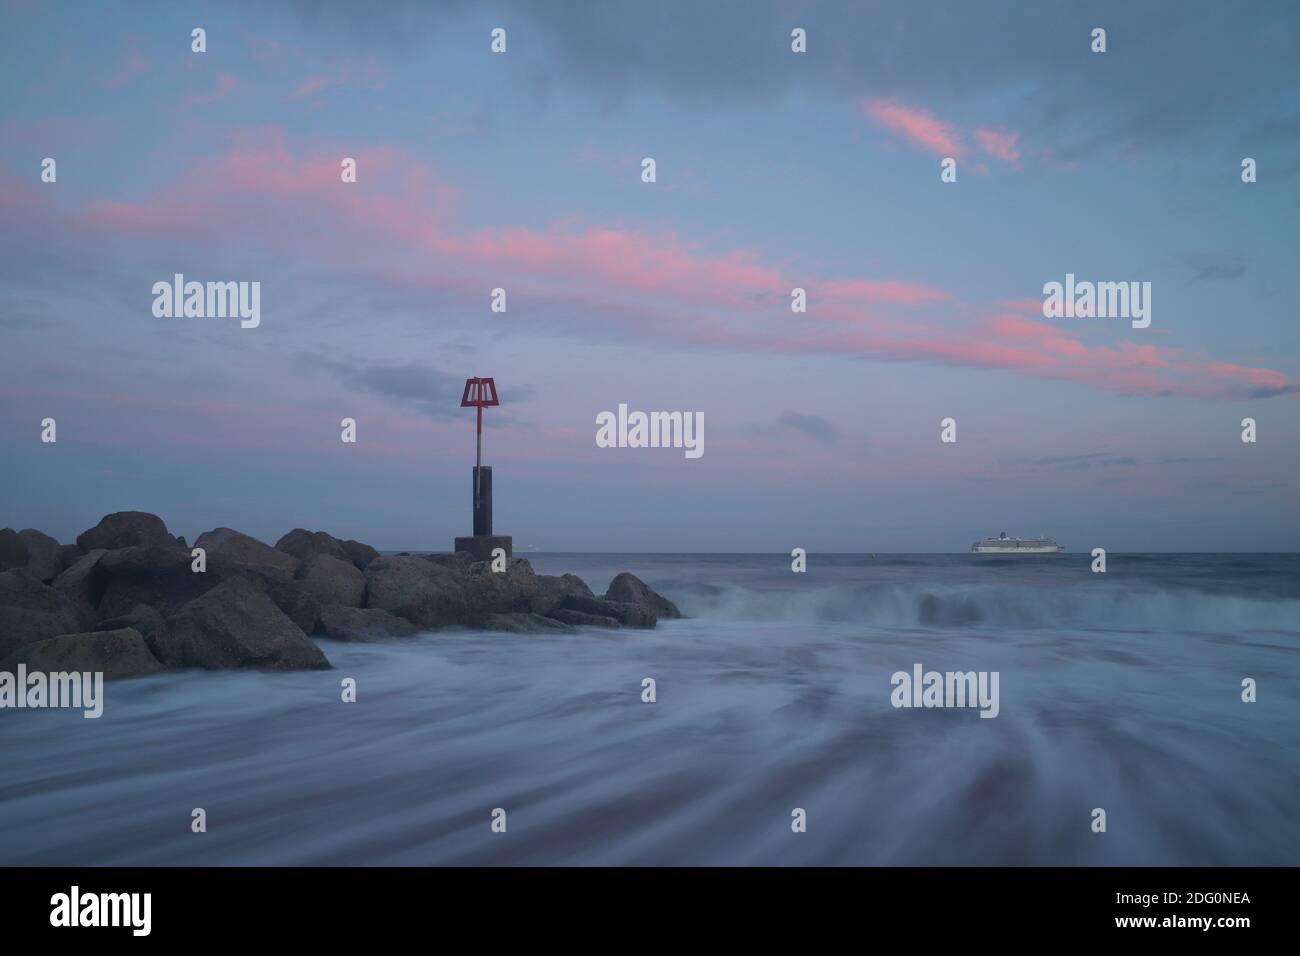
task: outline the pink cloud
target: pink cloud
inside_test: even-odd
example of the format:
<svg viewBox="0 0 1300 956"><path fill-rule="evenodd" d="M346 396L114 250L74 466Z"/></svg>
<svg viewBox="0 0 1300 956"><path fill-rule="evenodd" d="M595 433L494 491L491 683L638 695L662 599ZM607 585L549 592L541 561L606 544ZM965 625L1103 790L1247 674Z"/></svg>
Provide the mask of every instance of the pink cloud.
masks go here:
<svg viewBox="0 0 1300 956"><path fill-rule="evenodd" d="M222 73L219 77L216 87L213 92L192 97L188 101L190 105L206 105L224 99L234 90L237 84L233 75L229 73Z"/></svg>
<svg viewBox="0 0 1300 956"><path fill-rule="evenodd" d="M355 63L346 61L331 71L311 73L300 81L289 94L289 99L308 99L331 87L373 91L383 89L387 83L385 74L376 61L368 58Z"/></svg>
<svg viewBox="0 0 1300 956"><path fill-rule="evenodd" d="M290 95L290 99L298 99L308 97L326 88L330 83L329 77L319 74L313 74L299 82Z"/></svg>
<svg viewBox="0 0 1300 956"><path fill-rule="evenodd" d="M905 107L892 100L876 99L862 104L866 113L888 128L902 134L916 144L939 155L959 158L966 152L955 125L941 120L922 109Z"/></svg>
<svg viewBox="0 0 1300 956"><path fill-rule="evenodd" d="M1237 397L1293 388L1281 371L1185 355L1181 350L1143 343L1084 344L1072 327L1041 320L1032 299L990 304L964 303L947 291L908 280L826 276L776 266L747 249L718 250L671 232L652 233L567 219L543 228L506 225L465 229L453 217L457 194L430 169L402 150L324 150L306 157L294 153L282 132L272 127L243 134L224 154L144 202L96 202L79 219L87 227L128 235L219 240L235 228L286 255L326 265L368 270L377 281L408 286L434 286L471 297L499 284L510 287L513 303L531 302L534 320L562 333L740 350L851 356L873 361L922 362L1003 370L1035 377L1077 382L1126 393ZM339 158L351 154L358 159L359 183L349 187L339 181ZM795 285L810 290L809 313L793 316L787 298ZM928 308L930 314L895 316L891 310Z"/></svg>
<svg viewBox="0 0 1300 956"><path fill-rule="evenodd" d="M6 169L0 169L0 208L21 209L34 209L47 202L49 194L48 189L42 194L41 189L42 185L39 181L39 166L29 178L23 179L14 176Z"/></svg>
<svg viewBox="0 0 1300 956"><path fill-rule="evenodd" d="M975 129L974 134L976 139L983 151L997 158L1012 164L1018 163L1020 159L1020 153L1017 147L1018 134L1013 132L1002 132L984 129Z"/></svg>
<svg viewBox="0 0 1300 956"><path fill-rule="evenodd" d="M269 37L253 35L247 38L246 42L252 56L258 63L267 63L281 60L284 54L284 47L281 42Z"/></svg>
<svg viewBox="0 0 1300 956"><path fill-rule="evenodd" d="M923 284L886 280L836 279L820 283L816 288L817 292L835 298L854 298L867 301L913 304L942 300L951 297L946 292Z"/></svg>
<svg viewBox="0 0 1300 956"><path fill-rule="evenodd" d="M972 135L981 151L1014 166L1018 166L1021 155L1018 145L1019 133L979 128L967 131L954 122L946 121L921 108L902 105L893 99L873 99L862 104L864 111L883 126L902 135L916 145L942 157L962 158L967 153L967 142ZM982 174L988 174L988 167L976 163L975 170Z"/></svg>

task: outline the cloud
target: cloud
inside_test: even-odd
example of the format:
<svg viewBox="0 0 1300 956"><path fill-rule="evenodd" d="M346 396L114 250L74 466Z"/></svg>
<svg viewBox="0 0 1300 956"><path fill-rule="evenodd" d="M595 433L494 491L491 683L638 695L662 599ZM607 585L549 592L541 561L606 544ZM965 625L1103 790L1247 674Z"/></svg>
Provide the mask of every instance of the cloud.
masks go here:
<svg viewBox="0 0 1300 956"><path fill-rule="evenodd" d="M1022 315L995 304L964 302L953 293L904 279L819 275L802 268L797 279L750 249L719 249L679 234L583 222L571 216L548 226L496 225L466 229L454 217L456 190L402 149L378 148L357 157L367 189L339 187L337 148L301 157L278 129L263 129L239 134L229 150L143 202L95 202L75 221L92 231L171 241L184 238L220 244L233 229L276 252L325 269L363 273L384 286L442 291L469 301L480 301L483 289L502 285L554 331L590 337L772 353L843 356L882 362L920 362L1003 370L1039 378L1077 382L1125 394L1242 398L1295 394L1298 388L1280 371L1184 354L1181 350L1133 340L1107 345L1087 345L1065 326ZM830 292L794 325L782 303L796 284ZM932 311L900 318L893 309L925 310Z"/></svg>
<svg viewBox="0 0 1300 956"><path fill-rule="evenodd" d="M894 100L875 99L865 102L862 107L868 115L885 127L901 134L912 143L941 157L963 158L968 152L968 141L972 137L983 152L1018 168L1021 154L1017 146L1019 133L977 128L968 132L954 122L942 120L922 108L903 105ZM975 168L978 172L987 173L987 166L977 163Z"/></svg>
<svg viewBox="0 0 1300 956"><path fill-rule="evenodd" d="M1246 261L1240 256L1228 255L1216 256L1208 254L1185 254L1179 258L1193 273L1193 281L1222 281L1242 278L1247 273Z"/></svg>
<svg viewBox="0 0 1300 956"><path fill-rule="evenodd" d="M974 107L1033 135L1032 154L1068 166L1099 153L1124 154L1182 143L1200 146L1206 129L1237 130L1243 142L1255 142L1254 131L1267 129L1290 144L1300 141L1300 124L1295 124L1293 51L1286 38L1300 35L1300 7L1288 0L1258 0L1248 18L1220 0L1184 0L1173 17L1166 5L1098 0L1084 19L1073 0L871 4L855 0L827 0L798 6L797 19L808 35L808 53L791 54L788 41L794 18L789 0L746 0L742 15L700 15L693 0L606 0L601 2L500 0L501 19L513 24L512 37L525 36L539 76L612 110L638 100L665 99L687 110L710 111L772 103L799 93L819 102L889 99L945 105L943 112L967 116ZM300 0L291 7L298 27L345 38L350 45L407 57L425 46L461 41L469 0L432 5L423 0L389 0L381 17L348 0ZM1088 50L1092 20L1108 27L1112 51L1098 56Z"/></svg>
<svg viewBox="0 0 1300 956"><path fill-rule="evenodd" d="M961 158L967 151L954 125L943 121L922 109L905 107L893 101L885 100L868 101L863 106L864 111L887 128L901 133L915 144L939 155Z"/></svg>
<svg viewBox="0 0 1300 956"><path fill-rule="evenodd" d="M1019 134L1012 132L1005 132L983 129L975 129L974 135L982 150L987 153L1006 162L1014 164L1018 163L1020 159L1020 153L1017 145Z"/></svg>
<svg viewBox="0 0 1300 956"><path fill-rule="evenodd" d="M459 406L466 376L445 372L424 362L395 363L342 361L302 351L295 356L295 363L302 369L327 374L353 391L377 397L391 404L416 410L424 417L438 421L462 421L468 413ZM521 404L535 396L535 388L525 385L514 385L499 392L502 410ZM496 422L503 425L516 421L512 415L495 413Z"/></svg>
<svg viewBox="0 0 1300 956"><path fill-rule="evenodd" d="M289 99L309 99L330 88L365 90L369 91L382 90L388 81L376 61L364 58L356 64L344 62L327 72L315 72L303 78L294 88L289 95Z"/></svg>
<svg viewBox="0 0 1300 956"><path fill-rule="evenodd" d="M458 404L465 378L443 372L425 363L411 362L402 364L357 362L334 360L307 353L299 353L295 359L300 368L325 373L353 391L378 397L392 403L414 409L435 420L448 421L462 417Z"/></svg>
<svg viewBox="0 0 1300 956"><path fill-rule="evenodd" d="M1035 467L1047 467L1057 471L1081 471L1095 468L1132 467L1138 465L1138 460L1130 456L1117 456L1103 451L1085 454L1023 458L1017 459L1017 462Z"/></svg>
<svg viewBox="0 0 1300 956"><path fill-rule="evenodd" d="M916 304L950 299L951 295L943 290L920 283L891 280L832 279L820 281L812 291L816 294L839 300L858 300L862 302L880 302L904 304Z"/></svg>
<svg viewBox="0 0 1300 956"><path fill-rule="evenodd" d="M187 101L191 105L205 105L219 101L227 97L236 87L237 83L235 78L231 73L222 72L219 77L215 89L210 93L193 96Z"/></svg>
<svg viewBox="0 0 1300 956"><path fill-rule="evenodd" d="M830 420L818 415L805 414L792 411L786 411L781 416L778 423L781 428L795 431L824 443L831 444L838 442L842 436L839 430Z"/></svg>
<svg viewBox="0 0 1300 956"><path fill-rule="evenodd" d="M313 74L300 81L291 93L289 98L296 99L308 97L326 88L330 83L329 77L319 74Z"/></svg>

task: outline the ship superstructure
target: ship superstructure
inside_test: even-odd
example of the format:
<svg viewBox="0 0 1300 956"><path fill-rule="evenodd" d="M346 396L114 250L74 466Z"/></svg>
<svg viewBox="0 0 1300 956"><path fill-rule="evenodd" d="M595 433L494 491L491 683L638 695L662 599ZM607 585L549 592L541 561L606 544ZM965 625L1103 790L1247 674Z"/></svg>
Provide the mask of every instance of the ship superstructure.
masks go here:
<svg viewBox="0 0 1300 956"><path fill-rule="evenodd" d="M971 547L972 553L1054 553L1064 551L1064 546L1057 543L1052 537L1024 538L1009 535L1005 531L995 538L986 538L974 543Z"/></svg>

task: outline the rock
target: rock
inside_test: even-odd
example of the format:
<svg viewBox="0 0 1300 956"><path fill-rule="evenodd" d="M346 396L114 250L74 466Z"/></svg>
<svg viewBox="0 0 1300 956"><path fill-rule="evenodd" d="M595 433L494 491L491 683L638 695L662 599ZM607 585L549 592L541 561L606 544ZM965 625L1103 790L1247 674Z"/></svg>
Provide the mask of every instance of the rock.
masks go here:
<svg viewBox="0 0 1300 956"><path fill-rule="evenodd" d="M73 601L94 608L99 604L107 583L106 577L99 565L103 556L110 553L103 549L96 549L81 557L54 580L53 587L62 592Z"/></svg>
<svg viewBox="0 0 1300 956"><path fill-rule="evenodd" d="M198 667L208 669L251 668L283 670L298 669L328 669L330 665L324 654L284 613L257 584L244 577L234 577L188 603L168 619L148 640L149 646L160 661L171 667Z"/></svg>
<svg viewBox="0 0 1300 956"><path fill-rule="evenodd" d="M107 515L97 525L78 536L76 545L84 553L100 548L111 550L133 547L158 547L176 550L176 541L168 532L164 522L157 516L142 512L120 512Z"/></svg>
<svg viewBox="0 0 1300 956"><path fill-rule="evenodd" d="M572 625L533 613L490 614L484 619L483 630L516 633L542 633L547 632L570 633L576 630Z"/></svg>
<svg viewBox="0 0 1300 956"><path fill-rule="evenodd" d="M71 567L83 556L83 552L74 544L70 545L61 545L61 558L64 571Z"/></svg>
<svg viewBox="0 0 1300 956"><path fill-rule="evenodd" d="M558 608L550 613L547 617L575 626L587 626L617 629L622 627L616 618L591 614L569 608Z"/></svg>
<svg viewBox="0 0 1300 956"><path fill-rule="evenodd" d="M157 673L166 669L150 650L143 636L134 629L124 628L115 630L67 634L25 644L0 663L0 670L14 671L19 663L25 664L29 671L39 671L47 674L58 672L102 672L106 679L129 677Z"/></svg>
<svg viewBox="0 0 1300 956"><path fill-rule="evenodd" d="M323 605L338 604L356 608L362 606L366 585L365 575L349 560L320 553L311 556L298 572L295 578Z"/></svg>
<svg viewBox="0 0 1300 956"><path fill-rule="evenodd" d="M102 595L97 604L97 617L103 620L129 615L137 605L144 604L155 608L165 617L221 582L210 564L207 572L192 571L192 560L189 554L172 546L147 546L112 550L100 557L97 566L105 582ZM81 566L81 562L55 580L57 586Z"/></svg>
<svg viewBox="0 0 1300 956"><path fill-rule="evenodd" d="M578 576L571 574L565 574L561 576L536 575L537 591L532 608L534 612L547 616L555 616L553 612L562 607L565 598L571 595L582 597L596 597L589 588Z"/></svg>
<svg viewBox="0 0 1300 956"><path fill-rule="evenodd" d="M486 617L491 614L532 613L539 594L537 580L530 563L525 558L513 558L507 563L505 571L495 572L491 570L491 561L476 562L469 567L463 579L466 598L467 622L473 626L482 626Z"/></svg>
<svg viewBox="0 0 1300 956"><path fill-rule="evenodd" d="M365 571L373 560L379 557L379 552L370 546L350 539L341 542L341 546L359 570Z"/></svg>
<svg viewBox="0 0 1300 956"><path fill-rule="evenodd" d="M643 606L599 598L571 595L564 599L563 607L596 616L613 618L626 627L645 629L653 629L657 623L657 618L654 612Z"/></svg>
<svg viewBox="0 0 1300 956"><path fill-rule="evenodd" d="M22 568L0 573L0 658L4 658L19 647L30 642L65 634L81 632L90 627L91 615L88 608L72 600L63 592L45 584Z"/></svg>
<svg viewBox="0 0 1300 956"><path fill-rule="evenodd" d="M351 562L351 558L338 539L324 532L311 532L301 528L296 528L282 536L275 544L275 549L290 555L305 563L317 554L323 554L337 559Z"/></svg>
<svg viewBox="0 0 1300 956"><path fill-rule="evenodd" d="M203 593L220 584L236 578L245 579L267 594L276 605L301 629L309 635L315 632L321 601L306 588L303 583L294 579L291 572L284 568L263 564L248 564L218 556L206 566L208 571L197 575L205 579Z"/></svg>
<svg viewBox="0 0 1300 956"><path fill-rule="evenodd" d="M138 604L126 615L99 621L94 625L93 630L97 632L103 632L129 628L146 637L153 633L163 622L163 616L154 608L145 604Z"/></svg>
<svg viewBox="0 0 1300 956"><path fill-rule="evenodd" d="M463 578L450 570L417 557L403 556L382 556L370 562L365 571L367 606L388 611L426 628L463 624L466 619L466 599Z"/></svg>
<svg viewBox="0 0 1300 956"><path fill-rule="evenodd" d="M35 529L24 529L18 534L27 547L28 555L27 570L43 582L49 583L63 571L62 547L57 540Z"/></svg>
<svg viewBox="0 0 1300 956"><path fill-rule="evenodd" d="M622 572L615 577L606 592L605 599L641 606L649 610L658 618L680 618L684 617L674 603L663 597L634 575L628 572Z"/></svg>
<svg viewBox="0 0 1300 956"><path fill-rule="evenodd" d="M291 555L273 548L258 540L235 530L222 527L201 534L195 541L195 547L205 549L208 561L218 557L229 562L253 566L264 566L281 569L291 574L296 571L300 563L298 559Z"/></svg>
<svg viewBox="0 0 1300 956"><path fill-rule="evenodd" d="M424 560L450 569L459 573L465 573L474 562L473 554L463 551L427 554L421 556Z"/></svg>
<svg viewBox="0 0 1300 956"><path fill-rule="evenodd" d="M26 543L18 533L10 528L0 529L0 572L26 568L29 560L29 554Z"/></svg>
<svg viewBox="0 0 1300 956"><path fill-rule="evenodd" d="M319 631L329 638L343 641L372 642L411 636L420 632L420 628L411 622L378 608L358 608L340 605L327 605L321 608Z"/></svg>
<svg viewBox="0 0 1300 956"><path fill-rule="evenodd" d="M268 596L303 632L309 635L315 633L319 624L319 616L322 605L321 600L300 581L289 579L284 580L277 578L263 578Z"/></svg>

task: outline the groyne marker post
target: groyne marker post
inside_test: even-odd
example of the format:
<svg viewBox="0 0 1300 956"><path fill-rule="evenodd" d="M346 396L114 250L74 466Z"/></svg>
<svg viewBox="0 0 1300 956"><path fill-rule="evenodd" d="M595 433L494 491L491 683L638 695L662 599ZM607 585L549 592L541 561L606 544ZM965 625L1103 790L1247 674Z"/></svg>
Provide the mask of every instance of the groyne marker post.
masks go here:
<svg viewBox="0 0 1300 956"><path fill-rule="evenodd" d="M491 479L489 474L486 500L482 493L482 466L481 462L483 417L483 408L500 405L494 379L490 377L473 377L466 380L460 407L475 407L477 411L476 462L474 473L474 535L491 535Z"/></svg>

